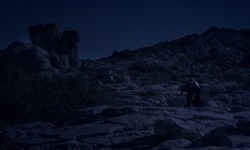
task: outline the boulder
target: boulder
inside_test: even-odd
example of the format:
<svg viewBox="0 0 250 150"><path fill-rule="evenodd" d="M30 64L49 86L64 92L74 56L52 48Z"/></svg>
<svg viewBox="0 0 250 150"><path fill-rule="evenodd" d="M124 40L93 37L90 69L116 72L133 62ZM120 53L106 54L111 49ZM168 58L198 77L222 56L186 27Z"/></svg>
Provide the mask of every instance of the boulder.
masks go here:
<svg viewBox="0 0 250 150"><path fill-rule="evenodd" d="M28 29L29 31L29 37L33 44L38 45L40 45L40 42L44 40L45 40L46 36L46 30L45 25L41 24L38 25L29 27Z"/></svg>
<svg viewBox="0 0 250 150"><path fill-rule="evenodd" d="M202 137L193 142L192 144L187 147L189 148L200 147L217 146L229 146L229 148L232 144L231 140L228 138L223 128L216 128L212 130L208 133Z"/></svg>
<svg viewBox="0 0 250 150"><path fill-rule="evenodd" d="M135 107L126 107L122 108L111 108L105 109L101 111L100 115L105 118L112 117L117 117L123 115L131 114L135 114L139 112L138 111Z"/></svg>
<svg viewBox="0 0 250 150"><path fill-rule="evenodd" d="M33 45L27 44L20 42L17 41L10 44L7 49L5 49L3 53L0 57L1 57L1 63L3 64L14 65L19 67L27 71L41 71L53 69L49 59L50 58L50 54L45 50L40 47Z"/></svg>
<svg viewBox="0 0 250 150"><path fill-rule="evenodd" d="M50 60L52 65L53 66L61 70L68 70L69 68L69 60L68 55L64 54L58 54L55 53L51 54Z"/></svg>
<svg viewBox="0 0 250 150"><path fill-rule="evenodd" d="M243 148L247 149L248 148L249 150L250 144L250 136L244 135L230 135L228 136L232 142L232 146L237 148L240 149L245 149Z"/></svg>
<svg viewBox="0 0 250 150"><path fill-rule="evenodd" d="M225 94L219 93L221 94L216 95L213 99L224 103L227 104L232 104L232 96L228 95L229 94Z"/></svg>
<svg viewBox="0 0 250 150"><path fill-rule="evenodd" d="M62 40L65 41L79 42L80 41L80 37L78 32L75 30L72 30L68 31L64 31L62 35Z"/></svg>
<svg viewBox="0 0 250 150"><path fill-rule="evenodd" d="M51 130L51 129L55 128L54 124L50 123L32 122L30 123L22 124L18 125L14 125L2 128L0 128L0 145L2 141L4 143L8 143L11 141L16 141L21 140L27 138L27 136L39 134L43 133L41 131L47 130Z"/></svg>
<svg viewBox="0 0 250 150"><path fill-rule="evenodd" d="M81 109L80 109L75 112L77 115L80 115L88 117L92 117L98 115L100 115L101 111L105 109L108 109L108 106L106 105L102 105L98 106L89 107Z"/></svg>
<svg viewBox="0 0 250 150"><path fill-rule="evenodd" d="M64 71L69 69L74 70L80 69L81 63L79 56L79 50L77 44L80 40L78 32L74 30L72 31L66 31L61 35L58 30L56 25L52 23L53 24L47 24L45 25L41 24L34 26L29 27L29 37L33 44L27 44L17 41L14 42L9 45L6 50L2 51L0 54L0 63L14 65L19 66L25 70L30 71L39 71L51 69L52 66Z"/></svg>
<svg viewBox="0 0 250 150"><path fill-rule="evenodd" d="M64 143L60 143L54 146L49 148L50 149L84 149L86 148L84 145L84 148L83 147L83 145L79 142L75 140L72 140L68 141Z"/></svg>
<svg viewBox="0 0 250 150"><path fill-rule="evenodd" d="M1 64L5 64L17 66L20 65L20 58L19 53L16 52L22 51L27 49L26 46L28 46L24 43L19 41L15 41L10 44L9 44L7 48L2 51L1 50L0 57L0 62ZM21 47L23 48L20 48Z"/></svg>
<svg viewBox="0 0 250 150"><path fill-rule="evenodd" d="M116 82L116 83L120 83L129 82L130 81L130 77L128 75L124 75L114 74L113 77Z"/></svg>
<svg viewBox="0 0 250 150"><path fill-rule="evenodd" d="M225 87L221 84L212 83L214 84L210 84L209 87L210 87L209 90L211 94L215 94L222 93L226 92L226 91Z"/></svg>
<svg viewBox="0 0 250 150"><path fill-rule="evenodd" d="M167 149L182 148L186 147L191 144L191 142L187 140L180 138L181 139L168 140L163 142L154 148L152 149L155 150L160 150Z"/></svg>
<svg viewBox="0 0 250 150"><path fill-rule="evenodd" d="M203 103L203 106L210 106L208 107L218 108L218 106L214 101L210 100L206 101Z"/></svg>
<svg viewBox="0 0 250 150"><path fill-rule="evenodd" d="M57 26L53 23L49 23L51 24L46 24L45 29L46 27L45 35L46 33L46 40L49 41L56 41L58 37L57 38L58 34L58 30Z"/></svg>
<svg viewBox="0 0 250 150"><path fill-rule="evenodd" d="M178 97L172 97L168 99L168 106L171 107L184 107L186 104L186 97L184 96L180 96Z"/></svg>
<svg viewBox="0 0 250 150"><path fill-rule="evenodd" d="M200 84L200 86L202 93L207 94L215 94L222 93L226 92L226 91L225 87L221 84L217 83L214 83L210 84Z"/></svg>
<svg viewBox="0 0 250 150"><path fill-rule="evenodd" d="M221 86L222 84L227 92L231 92L237 90L239 88L237 83L235 82L224 82L226 83L221 83Z"/></svg>
<svg viewBox="0 0 250 150"><path fill-rule="evenodd" d="M166 89L160 84L156 84L152 85L147 85L143 86L143 89L150 91L165 91Z"/></svg>
<svg viewBox="0 0 250 150"><path fill-rule="evenodd" d="M243 131L243 132L249 134L250 136L250 113L247 111L241 111L243 112L236 113L234 118L238 119L239 122L237 124L237 126L236 124L238 130Z"/></svg>
<svg viewBox="0 0 250 150"><path fill-rule="evenodd" d="M62 65L62 61L64 61L64 65L60 67L66 68L69 63L69 66L75 68L75 69L79 69L81 64L79 57L79 52L78 47L76 43L80 41L79 33L75 30L70 31L66 31L61 34L60 34L56 25L52 23L51 24L43 25L42 24L34 26L29 27L29 32L30 39L34 45L35 45L39 46L46 50L50 53L54 53L54 51L57 55L53 56L52 63L56 65L55 67L58 66L58 63ZM67 55L68 58L67 58L63 55ZM59 56L58 57L59 54L63 54Z"/></svg>
<svg viewBox="0 0 250 150"><path fill-rule="evenodd" d="M102 79L102 82L106 84L109 83L115 83L116 82L113 77L114 76L108 75L106 76Z"/></svg>
<svg viewBox="0 0 250 150"><path fill-rule="evenodd" d="M41 149L42 148L43 148L42 144L43 145L49 145L51 143L55 143L59 142L59 139L51 139L36 137L29 137L25 138L19 139L18 140L11 142L9 147L12 149L20 149L20 147L34 147L39 145ZM44 147L46 150L47 148Z"/></svg>
<svg viewBox="0 0 250 150"><path fill-rule="evenodd" d="M138 90L139 88L139 86L138 85L134 83L128 82L127 87L126 85L126 90Z"/></svg>
<svg viewBox="0 0 250 150"><path fill-rule="evenodd" d="M66 73L67 77L68 78L72 78L79 77L82 73L78 70L74 70L74 71ZM82 75L82 77L83 77L83 76ZM86 79L86 78L85 77L85 79Z"/></svg>
<svg viewBox="0 0 250 150"><path fill-rule="evenodd" d="M194 120L198 123L204 125L198 129L204 133L206 133L212 129L216 127L225 129L226 130L231 130L236 128L236 124L238 123L238 120L232 117L234 117L234 116L226 111L226 110L220 108L202 107L200 108L196 108L198 112L199 111L203 111L199 113L195 112L194 111L192 118ZM208 109L210 109L211 112L208 112Z"/></svg>
<svg viewBox="0 0 250 150"><path fill-rule="evenodd" d="M155 122L155 126L154 130L156 135L158 135L166 137L168 139L174 139L183 138L189 140L197 138L201 136L201 133L193 126L195 125L188 125L186 124L182 121L178 119L172 118L167 118L169 119L157 120Z"/></svg>
<svg viewBox="0 0 250 150"><path fill-rule="evenodd" d="M79 50L77 44L71 41L62 41L60 44L60 49L61 51L62 49L63 53L67 54L69 59L69 63L70 67L75 67L73 68L79 69L81 64L81 62L79 58Z"/></svg>
<svg viewBox="0 0 250 150"><path fill-rule="evenodd" d="M39 71L48 70L52 68L52 66L49 60L50 55L49 54L48 52L37 46L34 46L30 49L25 50L21 52L20 53L20 65L24 70L31 71Z"/></svg>
<svg viewBox="0 0 250 150"><path fill-rule="evenodd" d="M250 107L250 92L248 91L240 90L236 90L238 91L235 91L231 93L230 92L230 96L232 96L232 104L235 105L240 105L246 107Z"/></svg>
<svg viewBox="0 0 250 150"><path fill-rule="evenodd" d="M168 100L166 99L167 98L162 95L154 95L156 96L152 96L148 98L145 98L145 100L157 106L160 106L158 105L163 106L168 106Z"/></svg>
<svg viewBox="0 0 250 150"><path fill-rule="evenodd" d="M58 70L57 68L53 67L52 74L52 78L55 79L59 79L66 80L68 78L66 73L63 72Z"/></svg>
<svg viewBox="0 0 250 150"><path fill-rule="evenodd" d="M207 94L211 93L210 92L210 86L207 84L200 84L200 88L202 93Z"/></svg>

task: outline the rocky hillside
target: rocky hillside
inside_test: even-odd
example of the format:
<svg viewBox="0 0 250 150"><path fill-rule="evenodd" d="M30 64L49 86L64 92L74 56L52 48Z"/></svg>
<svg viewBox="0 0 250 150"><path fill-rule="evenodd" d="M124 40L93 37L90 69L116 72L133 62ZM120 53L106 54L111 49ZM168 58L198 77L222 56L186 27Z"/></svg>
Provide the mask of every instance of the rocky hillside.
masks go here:
<svg viewBox="0 0 250 150"><path fill-rule="evenodd" d="M146 47L136 50L124 50L120 52L114 52L110 57L97 60L82 60L80 71L61 71L62 76L53 74L52 78L41 78L35 75L31 76L21 69L2 66L0 70L1 114L2 121L0 131L0 148L5 149L157 149L250 149L250 66L250 30L220 29L213 26L202 34L193 34L177 40L162 42L150 47ZM185 95L179 95L180 90L188 77L194 77L201 87L203 107L185 108Z"/></svg>

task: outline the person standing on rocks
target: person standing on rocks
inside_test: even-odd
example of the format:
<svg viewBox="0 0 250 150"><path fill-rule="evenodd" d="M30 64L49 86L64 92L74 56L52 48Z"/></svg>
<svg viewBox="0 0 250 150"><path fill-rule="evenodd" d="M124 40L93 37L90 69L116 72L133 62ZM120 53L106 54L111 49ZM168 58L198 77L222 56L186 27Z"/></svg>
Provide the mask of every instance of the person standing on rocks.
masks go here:
<svg viewBox="0 0 250 150"><path fill-rule="evenodd" d="M193 106L196 107L202 107L202 103L200 95L201 93L200 87L198 83L196 82L195 81L192 85L192 88L194 93Z"/></svg>
<svg viewBox="0 0 250 150"><path fill-rule="evenodd" d="M185 106L188 107L194 106L195 107L201 107L202 105L201 99L200 96L201 91L200 88L199 84L196 82L195 82L193 78L190 78L182 88L180 95L184 94L183 93L183 92L187 92L186 98L186 102L187 101Z"/></svg>

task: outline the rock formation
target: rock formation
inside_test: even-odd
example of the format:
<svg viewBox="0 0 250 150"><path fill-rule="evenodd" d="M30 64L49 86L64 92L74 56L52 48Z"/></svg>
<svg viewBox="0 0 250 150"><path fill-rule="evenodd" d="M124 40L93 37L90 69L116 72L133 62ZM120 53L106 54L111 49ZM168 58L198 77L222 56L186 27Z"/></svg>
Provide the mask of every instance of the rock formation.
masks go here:
<svg viewBox="0 0 250 150"><path fill-rule="evenodd" d="M16 41L12 43L2 52L2 55L0 55L1 59L1 63L6 64L17 66L18 66L22 69L29 71L33 71L36 72L48 70L52 69L52 66L49 59L50 59L50 54L45 50L40 47L34 45L28 44L23 43L18 41Z"/></svg>
<svg viewBox="0 0 250 150"><path fill-rule="evenodd" d="M24 70L29 71L35 72L44 71L52 71L53 73L53 68L57 68L61 71L66 71L69 69L73 70L81 68L80 67L79 51L76 43L80 41L78 32L74 30L70 31L66 31L61 34L58 30L55 24L51 24L43 25L42 24L38 25L29 27L29 37L33 44L28 44L17 41L10 44L5 50L1 51L0 56L0 63L5 64L17 66Z"/></svg>
<svg viewBox="0 0 250 150"><path fill-rule="evenodd" d="M51 24L43 25L42 24L38 25L29 27L29 37L33 44L39 46L48 51L51 55L51 59L53 59L53 61L52 65L58 66L59 68L62 61L66 64L69 63L69 66L78 68L80 67L79 52L77 44L80 40L79 33L75 30L69 31L65 31L61 34L55 24ZM61 68L67 69L67 65L62 65ZM68 58L65 57L65 53L66 54Z"/></svg>

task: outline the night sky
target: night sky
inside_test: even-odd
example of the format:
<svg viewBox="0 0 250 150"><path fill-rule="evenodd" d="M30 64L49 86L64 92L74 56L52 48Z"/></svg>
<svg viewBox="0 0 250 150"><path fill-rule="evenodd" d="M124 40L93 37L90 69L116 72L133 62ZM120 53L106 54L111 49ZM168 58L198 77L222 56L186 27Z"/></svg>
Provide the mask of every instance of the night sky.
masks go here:
<svg viewBox="0 0 250 150"><path fill-rule="evenodd" d="M174 40L193 33L203 33L208 27L212 26L241 29L250 29L250 0L0 0L0 49L6 48L9 43L16 40L29 42L27 27L39 24L56 23L60 31L71 30L73 29L78 30L81 38L79 45L81 58L86 59L95 59L111 55L114 50L119 51L126 49L132 50L151 45L168 40Z"/></svg>

